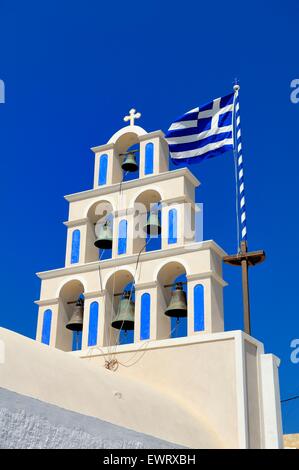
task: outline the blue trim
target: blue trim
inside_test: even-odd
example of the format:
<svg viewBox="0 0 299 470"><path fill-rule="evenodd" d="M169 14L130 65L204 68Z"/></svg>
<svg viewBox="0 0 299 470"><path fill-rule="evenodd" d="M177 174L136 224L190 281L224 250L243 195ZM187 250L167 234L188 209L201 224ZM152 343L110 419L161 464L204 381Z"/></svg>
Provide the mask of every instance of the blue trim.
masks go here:
<svg viewBox="0 0 299 470"><path fill-rule="evenodd" d="M169 149L171 153L173 153L189 151L203 148L204 147L209 144L216 143L220 142L226 139L232 139L233 136L232 131L226 131L228 132L223 132L206 137L199 140L197 140L190 142L186 142L178 144L169 144Z"/></svg>
<svg viewBox="0 0 299 470"><path fill-rule="evenodd" d="M197 284L194 288L194 331L202 331L205 329L204 320L204 286L201 284Z"/></svg>
<svg viewBox="0 0 299 470"><path fill-rule="evenodd" d="M126 253L127 247L127 221L128 220L124 219L119 222L118 233L118 253L119 255L124 254Z"/></svg>
<svg viewBox="0 0 299 470"><path fill-rule="evenodd" d="M88 342L88 346L93 346L97 344L98 323L98 317L99 307L98 302L95 301L90 304L89 315L89 321Z"/></svg>
<svg viewBox="0 0 299 470"><path fill-rule="evenodd" d="M177 210L175 209L171 209L168 213L168 244L172 244L177 243Z"/></svg>
<svg viewBox="0 0 299 470"><path fill-rule="evenodd" d="M143 293L141 297L141 307L140 328L140 338L141 340L145 340L150 338L150 305L151 301L149 293Z"/></svg>
<svg viewBox="0 0 299 470"><path fill-rule="evenodd" d="M192 164L199 163L207 159L218 156L219 155L233 149L233 145L229 144L230 145L224 145L218 149L212 150L201 155L193 157L183 158L177 158L171 157L171 161L176 165L184 164L185 167L187 162L187 164Z"/></svg>
<svg viewBox="0 0 299 470"><path fill-rule="evenodd" d="M79 262L80 252L80 231L81 230L77 229L73 231L72 236L71 258L71 264L77 263Z"/></svg>
<svg viewBox="0 0 299 470"><path fill-rule="evenodd" d="M153 173L154 165L154 144L150 142L146 144L145 149L145 165L144 174L147 175L151 174Z"/></svg>
<svg viewBox="0 0 299 470"><path fill-rule="evenodd" d="M52 311L51 309L47 309L46 311L45 309L43 316L42 335L41 342L47 345L51 344L50 343L51 326L52 316Z"/></svg>
<svg viewBox="0 0 299 470"><path fill-rule="evenodd" d="M108 155L106 154L104 154L100 156L99 167L99 177L98 182L99 186L105 185L107 181L108 160Z"/></svg>

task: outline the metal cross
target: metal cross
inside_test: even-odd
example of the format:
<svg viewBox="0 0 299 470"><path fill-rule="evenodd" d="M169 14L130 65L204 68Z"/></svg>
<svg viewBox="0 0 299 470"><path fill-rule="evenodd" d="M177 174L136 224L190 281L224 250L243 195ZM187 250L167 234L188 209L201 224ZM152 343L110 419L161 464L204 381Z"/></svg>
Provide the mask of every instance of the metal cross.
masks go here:
<svg viewBox="0 0 299 470"><path fill-rule="evenodd" d="M265 252L261 250L260 251L250 252L247 251L247 242L242 240L240 249L241 248L240 252L236 255L232 255L224 257L223 261L228 264L235 266L242 266L242 280L243 300L244 322L244 330L247 334L251 335L250 314L249 292L248 271L248 267L253 266L264 261L265 259Z"/></svg>
<svg viewBox="0 0 299 470"><path fill-rule="evenodd" d="M134 126L134 120L139 118L141 117L141 113L137 112L136 114L136 110L133 108L129 111L129 115L128 115L123 118L125 122L130 121L130 126Z"/></svg>

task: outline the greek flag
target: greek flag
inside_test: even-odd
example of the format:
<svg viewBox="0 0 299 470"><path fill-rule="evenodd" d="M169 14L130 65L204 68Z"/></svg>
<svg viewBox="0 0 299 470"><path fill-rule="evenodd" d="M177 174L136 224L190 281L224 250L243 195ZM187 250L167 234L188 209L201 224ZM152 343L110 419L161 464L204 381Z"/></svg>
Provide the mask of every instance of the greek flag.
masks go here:
<svg viewBox="0 0 299 470"><path fill-rule="evenodd" d="M196 108L189 111L172 123L165 137L169 145L170 154L173 162L177 164L181 162L194 163L219 155L229 150L233 149L233 122L234 92L226 96L218 98L207 104Z"/></svg>

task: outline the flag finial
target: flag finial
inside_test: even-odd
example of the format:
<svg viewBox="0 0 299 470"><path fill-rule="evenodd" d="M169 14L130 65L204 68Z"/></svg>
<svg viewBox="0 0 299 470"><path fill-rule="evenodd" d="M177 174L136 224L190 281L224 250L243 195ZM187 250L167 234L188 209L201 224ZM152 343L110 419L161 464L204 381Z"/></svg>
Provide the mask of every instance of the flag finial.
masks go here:
<svg viewBox="0 0 299 470"><path fill-rule="evenodd" d="M237 92L241 89L240 88L239 82L237 78L235 78L234 83L234 84L233 88L235 92Z"/></svg>

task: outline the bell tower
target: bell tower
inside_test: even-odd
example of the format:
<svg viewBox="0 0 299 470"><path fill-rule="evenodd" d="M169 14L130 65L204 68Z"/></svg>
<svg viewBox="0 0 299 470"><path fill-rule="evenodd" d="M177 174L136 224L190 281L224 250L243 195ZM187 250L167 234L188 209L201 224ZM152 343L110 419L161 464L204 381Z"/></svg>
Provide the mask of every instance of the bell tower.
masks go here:
<svg viewBox="0 0 299 470"><path fill-rule="evenodd" d="M174 425L174 412L169 424L159 421L159 410L152 408L152 397L145 402L142 396L133 396L136 410L148 409L147 419L127 421L126 396L121 401L122 391L117 392L117 413L111 421L188 447L205 448L276 448L281 446L281 432L278 378L277 372L279 360L270 354L265 354L261 343L242 331L224 331L223 289L226 285L222 275L222 261L227 253L212 240L204 240L199 230L202 214L201 205L195 202L195 188L201 184L187 167L169 171L168 145L161 130L147 132L134 122L141 115L132 109L124 119L129 124L116 132L107 143L92 148L94 159L93 189L64 196L69 205L68 221L64 222L67 232L65 263L63 267L37 273L41 281L36 340L99 366L119 374L133 390L137 381L155 396L168 398L183 417L178 426ZM105 416L100 410L98 417Z"/></svg>
<svg viewBox="0 0 299 470"><path fill-rule="evenodd" d="M130 123L114 134L106 144L91 148L94 154L94 189L65 196L69 204L69 217L65 224L67 228L65 267L37 274L42 279L41 298L37 303L39 307L37 339L67 351L73 350L76 343L71 337L70 330L78 331L79 325L72 326L72 316L74 311L78 323L78 310L82 309L82 350L92 345L109 346L120 339L112 325L121 325L117 318L119 305L127 299L132 320L131 326L134 330L131 340L135 342L170 338L177 322L183 321L186 325L181 328L186 336L223 331L223 308L222 291L225 284L222 278L221 259L225 252L213 241L198 241L194 230L196 213L195 189L200 183L187 168L168 171L168 147L162 131L147 132L134 123L141 116L133 109L124 119ZM183 304L180 315L174 314L179 298ZM126 180L128 173L133 179ZM80 296L83 300L77 304Z"/></svg>

